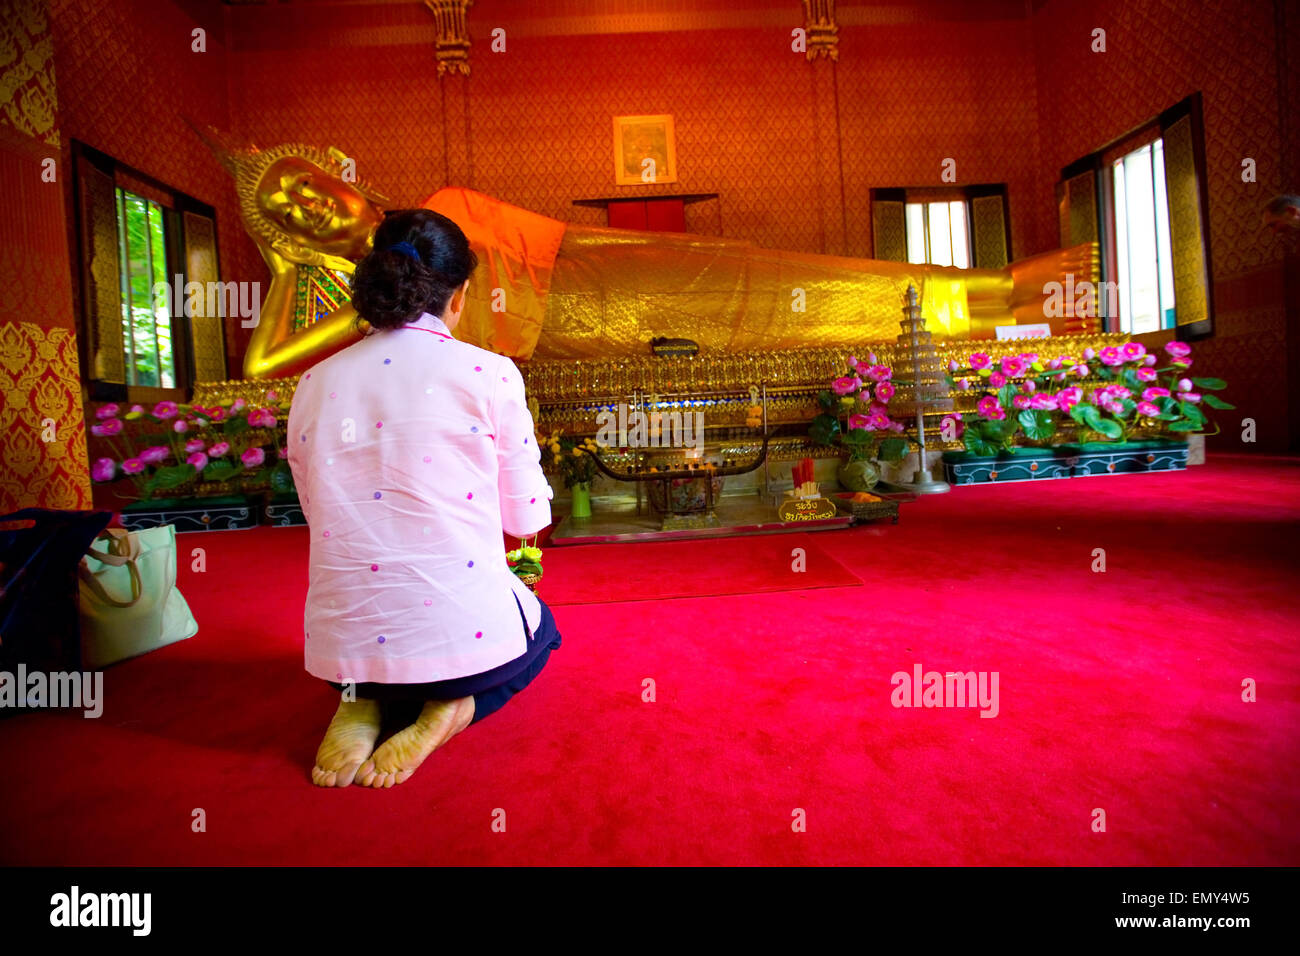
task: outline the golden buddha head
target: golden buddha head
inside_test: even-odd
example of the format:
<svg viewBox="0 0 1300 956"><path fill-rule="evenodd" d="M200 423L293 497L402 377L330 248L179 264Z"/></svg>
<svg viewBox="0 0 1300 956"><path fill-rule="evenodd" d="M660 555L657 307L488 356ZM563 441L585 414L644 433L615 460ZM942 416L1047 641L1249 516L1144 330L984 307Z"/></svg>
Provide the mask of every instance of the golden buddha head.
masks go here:
<svg viewBox="0 0 1300 956"><path fill-rule="evenodd" d="M261 238L291 259L305 262L321 254L357 260L367 252L388 200L356 178L352 161L334 147L322 148L301 143L285 143L264 150L253 145L231 145L214 129L195 129L235 178L245 228L256 238Z"/></svg>

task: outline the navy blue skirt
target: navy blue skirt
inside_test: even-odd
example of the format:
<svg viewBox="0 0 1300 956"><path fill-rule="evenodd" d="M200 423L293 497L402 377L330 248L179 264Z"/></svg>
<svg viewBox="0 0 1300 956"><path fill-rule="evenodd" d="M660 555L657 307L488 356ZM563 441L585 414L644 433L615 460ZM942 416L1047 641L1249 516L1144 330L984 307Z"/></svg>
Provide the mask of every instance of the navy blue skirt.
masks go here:
<svg viewBox="0 0 1300 956"><path fill-rule="evenodd" d="M549 607L539 599L541 618L536 633L530 633L526 618L520 605L521 620L529 645L521 656L483 673L440 681L417 684L390 684L363 682L354 685L357 698L378 700L382 702L425 702L435 700L453 700L472 696L476 702L473 724L500 709L508 700L525 687L541 672L549 658L550 652L560 648L562 640ZM346 690L344 684L328 681L338 691Z"/></svg>

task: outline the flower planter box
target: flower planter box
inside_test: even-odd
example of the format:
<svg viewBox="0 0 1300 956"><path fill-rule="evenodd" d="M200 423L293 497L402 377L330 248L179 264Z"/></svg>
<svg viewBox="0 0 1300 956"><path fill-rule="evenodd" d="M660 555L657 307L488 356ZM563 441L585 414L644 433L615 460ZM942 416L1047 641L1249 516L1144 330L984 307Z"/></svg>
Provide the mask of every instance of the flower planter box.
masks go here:
<svg viewBox="0 0 1300 956"><path fill-rule="evenodd" d="M1041 448L1016 449L995 457L976 456L968 452L945 452L943 456L946 478L950 484L964 484L1076 477L1086 477L1186 469L1189 443L1158 440L1121 443L1089 443Z"/></svg>
<svg viewBox="0 0 1300 956"><path fill-rule="evenodd" d="M1158 440L1120 443L1089 443L1071 446L1061 446L1062 451L1073 457L1072 478L1186 469L1188 457L1188 443Z"/></svg>
<svg viewBox="0 0 1300 956"><path fill-rule="evenodd" d="M975 455L969 452L944 452L943 459L946 480L952 485L996 482L1009 482L1066 478L1071 477L1071 460L1059 448L1017 448L993 457Z"/></svg>
<svg viewBox="0 0 1300 956"><path fill-rule="evenodd" d="M235 530L254 527L260 524L262 498L247 496L179 499L160 499L133 503L123 508L120 513L121 524L129 531L172 524L178 533L194 531Z"/></svg>
<svg viewBox="0 0 1300 956"><path fill-rule="evenodd" d="M291 526L305 526L307 523L297 494L273 495L267 502L265 508L265 515L270 525L286 527Z"/></svg>

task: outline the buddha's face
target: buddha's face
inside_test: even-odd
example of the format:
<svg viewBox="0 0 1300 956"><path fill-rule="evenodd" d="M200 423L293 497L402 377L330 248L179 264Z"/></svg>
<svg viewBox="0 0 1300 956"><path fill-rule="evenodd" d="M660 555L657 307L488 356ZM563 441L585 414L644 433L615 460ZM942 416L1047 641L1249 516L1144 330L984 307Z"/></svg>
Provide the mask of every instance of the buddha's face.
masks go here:
<svg viewBox="0 0 1300 956"><path fill-rule="evenodd" d="M257 202L268 218L294 242L334 255L356 257L364 254L373 231L382 219L382 213L356 188L301 157L284 157L270 164L257 186Z"/></svg>

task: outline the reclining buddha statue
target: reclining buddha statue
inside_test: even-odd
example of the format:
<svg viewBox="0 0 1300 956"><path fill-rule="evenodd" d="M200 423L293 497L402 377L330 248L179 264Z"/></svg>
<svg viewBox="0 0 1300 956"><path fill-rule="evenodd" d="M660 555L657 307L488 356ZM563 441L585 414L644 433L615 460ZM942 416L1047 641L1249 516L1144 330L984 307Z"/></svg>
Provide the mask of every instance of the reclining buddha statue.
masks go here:
<svg viewBox="0 0 1300 956"><path fill-rule="evenodd" d="M1042 320L1043 285L1073 273L1077 281L1094 278L1095 247L1089 244L1020 261L1002 269L962 269L764 249L750 242L709 236L636 231L563 223L465 188L442 188L423 203L461 225L479 258L456 337L516 359L588 359L645 354L652 338L686 337L704 352L847 346L895 337L900 300L909 283L921 290L927 327L944 338L989 337L995 324ZM362 336L367 328L349 302L348 279L391 203L352 173L351 163L340 151L291 142L266 149L225 143L215 130L199 132L234 177L244 222L271 272L270 284L244 358L244 376L251 379L296 375Z"/></svg>

